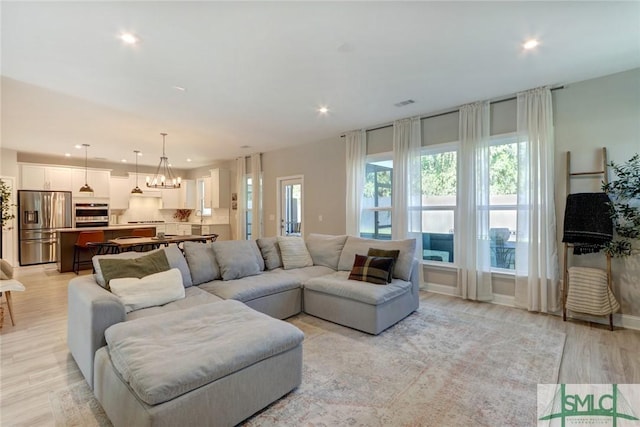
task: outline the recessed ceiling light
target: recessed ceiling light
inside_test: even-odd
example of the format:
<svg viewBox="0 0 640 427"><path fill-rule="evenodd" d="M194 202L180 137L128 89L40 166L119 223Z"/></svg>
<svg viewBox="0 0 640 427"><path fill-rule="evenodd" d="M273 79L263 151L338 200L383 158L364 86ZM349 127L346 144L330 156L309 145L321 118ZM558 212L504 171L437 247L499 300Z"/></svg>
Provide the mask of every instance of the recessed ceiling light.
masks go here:
<svg viewBox="0 0 640 427"><path fill-rule="evenodd" d="M74 147L77 149L81 149L82 147L82 145L78 144L77 143Z"/></svg>
<svg viewBox="0 0 640 427"><path fill-rule="evenodd" d="M178 91L185 92L186 92L186 88L181 86L172 86L172 88Z"/></svg>
<svg viewBox="0 0 640 427"><path fill-rule="evenodd" d="M191 162L193 160L191 158L187 158L186 160L187 162Z"/></svg>
<svg viewBox="0 0 640 427"><path fill-rule="evenodd" d="M122 164L123 163L126 163L128 161L125 159L121 159Z"/></svg>
<svg viewBox="0 0 640 427"><path fill-rule="evenodd" d="M64 153L65 157L69 157L72 155L69 153L65 153L65 155Z"/></svg>
<svg viewBox="0 0 640 427"><path fill-rule="evenodd" d="M327 114L329 110L326 106L324 106L319 108L318 107L318 112L322 114Z"/></svg>
<svg viewBox="0 0 640 427"><path fill-rule="evenodd" d="M539 42L535 39L530 39L523 44L524 49L530 50L538 46L539 44Z"/></svg>
<svg viewBox="0 0 640 427"><path fill-rule="evenodd" d="M138 43L140 39L135 35L132 33L124 32L126 33L122 33L119 37L123 43L130 45L133 45Z"/></svg>
<svg viewBox="0 0 640 427"><path fill-rule="evenodd" d="M137 156L139 156L139 157L143 155L142 152L137 152Z"/></svg>

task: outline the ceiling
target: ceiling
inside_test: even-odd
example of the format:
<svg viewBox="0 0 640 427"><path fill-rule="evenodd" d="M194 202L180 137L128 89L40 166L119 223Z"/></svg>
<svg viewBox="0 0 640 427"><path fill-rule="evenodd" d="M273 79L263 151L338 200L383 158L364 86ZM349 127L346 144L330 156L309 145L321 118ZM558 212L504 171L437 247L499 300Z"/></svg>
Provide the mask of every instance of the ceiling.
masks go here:
<svg viewBox="0 0 640 427"><path fill-rule="evenodd" d="M2 147L30 153L84 157L84 151L73 149L74 144L90 143L89 156L115 162L125 158L133 163L133 149L142 150L141 164L156 165L162 148L161 132L167 132L167 154L175 168L191 169L219 160L332 138L348 130L384 124L398 118L439 111L474 101L495 98L542 85L565 84L640 67L640 2L168 2L1 2ZM142 41L133 46L123 44L118 37L124 31L135 33ZM540 40L539 47L526 52L521 45L530 37ZM416 102L401 108L393 105L410 98ZM330 109L324 116L316 110L323 105Z"/></svg>

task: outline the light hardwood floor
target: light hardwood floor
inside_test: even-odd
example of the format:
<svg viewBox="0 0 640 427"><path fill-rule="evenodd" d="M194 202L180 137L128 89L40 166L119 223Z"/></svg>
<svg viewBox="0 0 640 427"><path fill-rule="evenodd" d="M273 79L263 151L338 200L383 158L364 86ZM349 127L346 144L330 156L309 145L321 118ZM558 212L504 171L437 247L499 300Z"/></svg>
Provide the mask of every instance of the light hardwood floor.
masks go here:
<svg viewBox="0 0 640 427"><path fill-rule="evenodd" d="M12 296L16 326L11 326L6 305L4 326L0 331L0 426L55 426L49 398L50 393L60 391L83 379L66 346L67 299L67 282L76 275L72 273L58 274L54 265L19 268L15 270L17 277L28 289L24 292L14 292ZM452 297L423 292L421 298L422 307L434 307L451 311L463 311L471 314L538 328L540 332L540 339L544 340L545 331L554 330L565 332L567 336L560 372L559 383L640 383L640 331L620 329L610 332L606 326L573 321L563 322L560 317L529 313L525 311L492 304L471 302Z"/></svg>

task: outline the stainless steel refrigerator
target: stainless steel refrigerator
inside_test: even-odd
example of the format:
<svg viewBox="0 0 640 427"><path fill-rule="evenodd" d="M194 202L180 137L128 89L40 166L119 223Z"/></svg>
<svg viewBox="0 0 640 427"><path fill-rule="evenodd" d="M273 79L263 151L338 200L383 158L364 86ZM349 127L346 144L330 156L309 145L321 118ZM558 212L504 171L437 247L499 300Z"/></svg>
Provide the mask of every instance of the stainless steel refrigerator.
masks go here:
<svg viewBox="0 0 640 427"><path fill-rule="evenodd" d="M18 190L19 254L19 262L21 266L54 262L58 260L57 245L57 230L72 227L72 192Z"/></svg>

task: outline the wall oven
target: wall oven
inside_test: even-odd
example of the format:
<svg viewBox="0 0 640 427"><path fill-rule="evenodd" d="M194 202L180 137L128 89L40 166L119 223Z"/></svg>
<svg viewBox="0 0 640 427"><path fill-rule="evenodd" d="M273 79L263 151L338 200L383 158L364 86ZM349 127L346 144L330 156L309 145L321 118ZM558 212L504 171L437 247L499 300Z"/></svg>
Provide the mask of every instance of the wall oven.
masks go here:
<svg viewBox="0 0 640 427"><path fill-rule="evenodd" d="M94 227L101 227L108 226L109 222L109 205L100 203L75 203L75 228Z"/></svg>

